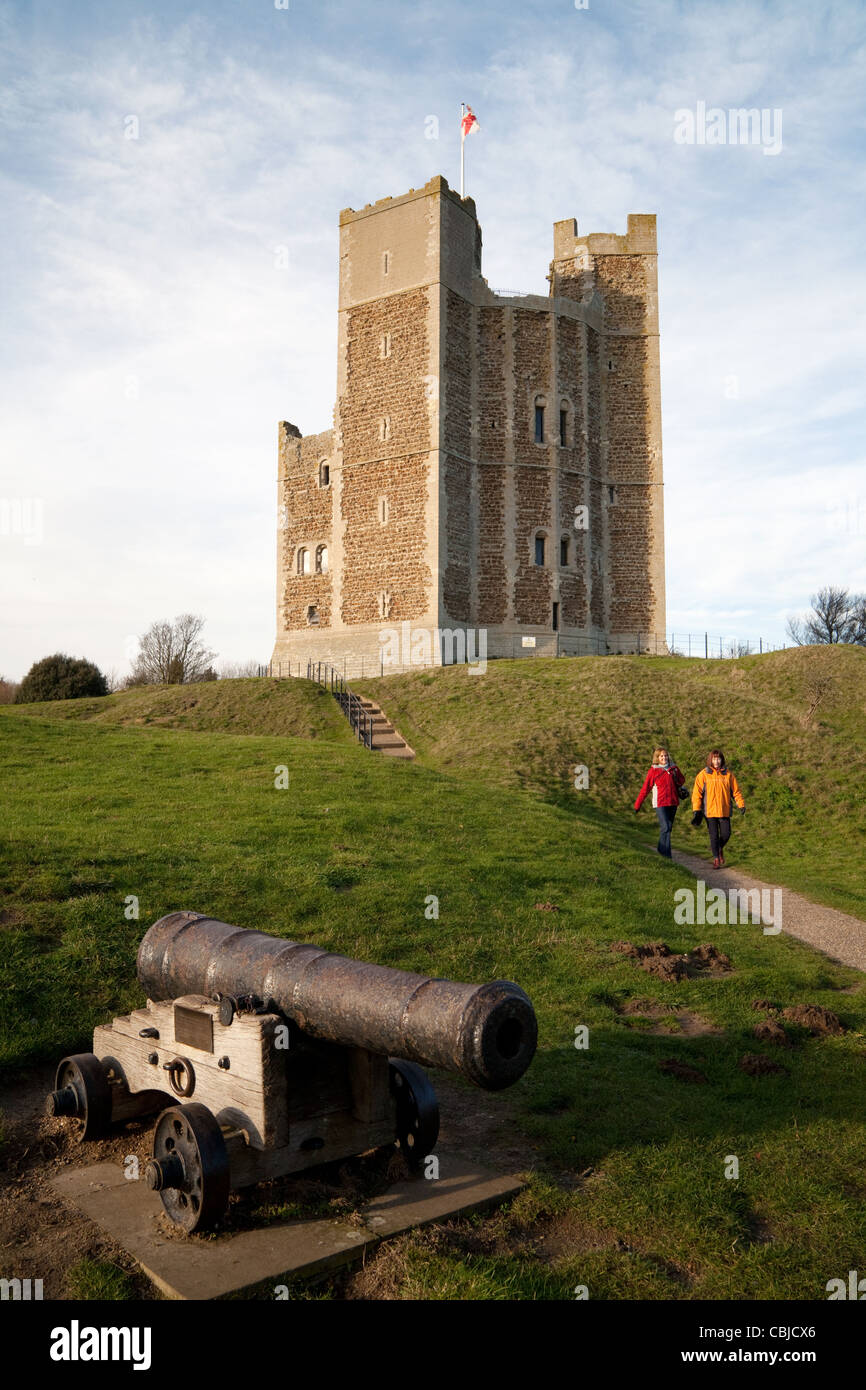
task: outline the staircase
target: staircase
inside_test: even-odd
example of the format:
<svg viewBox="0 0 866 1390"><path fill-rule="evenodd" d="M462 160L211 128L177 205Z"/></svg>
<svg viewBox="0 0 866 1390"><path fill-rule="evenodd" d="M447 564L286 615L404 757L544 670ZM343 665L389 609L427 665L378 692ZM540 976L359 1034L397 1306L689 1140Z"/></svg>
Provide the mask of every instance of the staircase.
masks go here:
<svg viewBox="0 0 866 1390"><path fill-rule="evenodd" d="M395 758L414 759L415 754L379 706L372 701L362 697L360 701L362 708L366 711L371 723L371 747Z"/></svg>
<svg viewBox="0 0 866 1390"><path fill-rule="evenodd" d="M315 681L331 691L361 742L368 748L396 758L411 760L415 759L415 754L390 721L379 705L368 699L361 697L350 689L342 675L331 664L308 661L307 678Z"/></svg>

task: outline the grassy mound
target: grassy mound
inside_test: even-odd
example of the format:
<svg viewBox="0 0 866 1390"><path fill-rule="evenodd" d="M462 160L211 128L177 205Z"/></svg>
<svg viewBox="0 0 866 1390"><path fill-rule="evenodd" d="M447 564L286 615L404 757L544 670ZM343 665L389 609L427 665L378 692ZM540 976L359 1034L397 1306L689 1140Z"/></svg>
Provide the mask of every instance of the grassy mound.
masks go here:
<svg viewBox="0 0 866 1390"><path fill-rule="evenodd" d="M81 721L109 726L152 727L247 734L285 734L295 737L348 739L348 727L336 704L323 688L305 680L257 679L253 678L179 685L142 687L102 697L42 703L15 707L15 712L33 717Z"/></svg>
<svg viewBox="0 0 866 1390"><path fill-rule="evenodd" d="M818 900L866 918L866 894L858 849L866 830L866 650L842 646L797 649L731 661L620 657L491 662L483 675L460 666L359 682L359 689L379 701L422 760L431 767L506 787L523 787L572 811L591 805L610 819L633 819L632 806L657 743L665 742L692 783L711 746L722 746L748 801L745 821L736 820L729 859L771 883L785 885ZM706 830L692 831L681 812L673 840L680 848L706 850ZM575 791L573 769L581 763L589 770L589 789ZM647 841L653 837L656 820L645 806L642 815Z"/></svg>

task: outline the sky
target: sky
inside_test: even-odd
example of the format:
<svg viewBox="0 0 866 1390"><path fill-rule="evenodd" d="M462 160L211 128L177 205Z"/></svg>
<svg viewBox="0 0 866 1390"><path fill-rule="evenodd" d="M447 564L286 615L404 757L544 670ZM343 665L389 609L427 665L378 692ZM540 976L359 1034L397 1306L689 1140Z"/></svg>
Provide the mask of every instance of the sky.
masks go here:
<svg viewBox="0 0 866 1390"><path fill-rule="evenodd" d="M437 173L458 185L460 101L470 102L482 127L467 143L467 181L484 233L483 273L492 287L546 294L554 221L576 216L581 232L624 232L628 212L658 214L668 630L784 642L785 619L828 582L866 591L864 148L866 9L861 3L516 0L398 4L391 0L208 0L0 3L0 674L18 680L34 660L60 649L122 676L150 623L188 611L206 616L205 639L223 661L269 660L275 633L277 421L289 419L306 434L330 428L335 396L339 211L419 187ZM764 113L755 141L743 142L727 113L745 107Z"/></svg>

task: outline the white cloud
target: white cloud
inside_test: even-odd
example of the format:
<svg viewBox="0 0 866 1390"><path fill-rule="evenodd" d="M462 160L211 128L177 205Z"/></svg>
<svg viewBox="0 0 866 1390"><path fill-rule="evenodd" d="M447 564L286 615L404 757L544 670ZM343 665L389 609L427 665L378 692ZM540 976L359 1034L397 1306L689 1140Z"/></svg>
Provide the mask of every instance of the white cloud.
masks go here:
<svg viewBox="0 0 866 1390"><path fill-rule="evenodd" d="M337 213L445 174L456 183L459 99L471 98L483 127L467 148L469 183L484 230L484 271L490 284L545 292L554 220L576 214L582 231L623 230L629 210L659 213L669 627L686 619L712 629L740 619L768 636L825 581L866 587L860 524L827 530L828 510L865 491L861 461L864 287L859 241L864 12L848 4L823 14L758 3L686 8L672 2L564 11L542 23L535 7L441 5L377 11L364 25L354 11L294 5L291 12L234 29L222 13L177 22L170 9L72 34L46 22L31 45L10 10L3 11L10 62L2 113L8 141L0 194L7 206L4 288L8 305L0 356L5 400L0 496L44 498L46 539L40 548L0 537L5 614L0 669L15 674L58 645L120 667L123 639L155 618L190 609L208 614L207 640L226 658L267 657L273 641L276 426L285 417L309 433L330 426L336 375ZM674 111L696 103L782 108L785 149L771 160L753 148L688 148L673 144ZM733 538L720 569L708 570L703 528L714 514ZM424 139L424 118L439 116L440 140ZM139 117L139 139L123 137L128 115ZM288 270L275 268L276 246L288 248Z"/></svg>

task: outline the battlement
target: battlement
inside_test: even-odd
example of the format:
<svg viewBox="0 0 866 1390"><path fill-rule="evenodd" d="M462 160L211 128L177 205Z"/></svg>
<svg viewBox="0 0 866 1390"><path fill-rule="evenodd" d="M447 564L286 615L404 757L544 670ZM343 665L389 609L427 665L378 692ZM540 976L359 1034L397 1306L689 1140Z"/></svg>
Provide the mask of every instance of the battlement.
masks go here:
<svg viewBox="0 0 866 1390"><path fill-rule="evenodd" d="M440 175L432 178L420 189L410 189L407 193L393 197L389 195L367 205L358 211L348 207L340 211L339 219L340 227L384 211L388 211L417 199L438 195L446 197L474 220L478 221L474 200L470 197L461 198L456 190L451 189L445 177Z"/></svg>
<svg viewBox="0 0 866 1390"><path fill-rule="evenodd" d="M568 218L554 223L554 261L573 259L584 249L591 255L636 255L657 254L656 214L629 214L627 218L627 231L625 235L610 233L592 233L582 237L578 236L578 224L576 218Z"/></svg>

